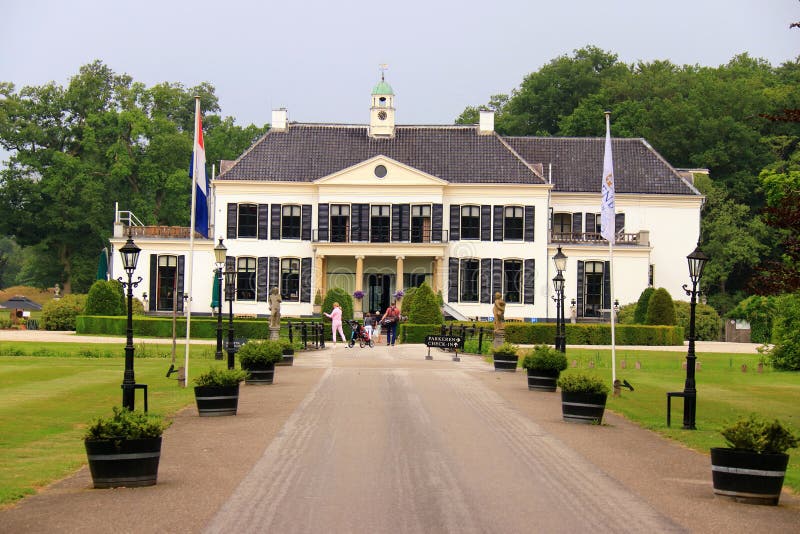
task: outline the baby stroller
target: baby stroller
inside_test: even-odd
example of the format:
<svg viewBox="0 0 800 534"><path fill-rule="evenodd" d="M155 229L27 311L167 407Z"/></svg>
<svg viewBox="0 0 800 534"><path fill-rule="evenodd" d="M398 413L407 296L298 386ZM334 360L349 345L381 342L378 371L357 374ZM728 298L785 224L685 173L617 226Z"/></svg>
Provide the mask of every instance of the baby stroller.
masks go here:
<svg viewBox="0 0 800 534"><path fill-rule="evenodd" d="M365 345L371 348L375 345L374 344L369 334L359 322L355 320L347 320L352 330L351 336L347 346L353 347L357 342L362 349Z"/></svg>

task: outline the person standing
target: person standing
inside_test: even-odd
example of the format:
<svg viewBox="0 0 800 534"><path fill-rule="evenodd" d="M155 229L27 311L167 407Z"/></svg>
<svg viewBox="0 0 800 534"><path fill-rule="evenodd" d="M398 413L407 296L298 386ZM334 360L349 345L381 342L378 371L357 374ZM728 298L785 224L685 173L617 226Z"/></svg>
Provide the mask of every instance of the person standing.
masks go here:
<svg viewBox="0 0 800 534"><path fill-rule="evenodd" d="M399 311L396 306L396 303L393 301L390 306L385 312L381 320L381 321L386 328L387 334L387 346L394 346L396 341L396 330L399 317Z"/></svg>
<svg viewBox="0 0 800 534"><path fill-rule="evenodd" d="M373 317L374 327L373 326L374 336L374 343L379 343L381 336L381 330L382 326L379 318L381 314L380 315L380 310L376 310L376 311Z"/></svg>
<svg viewBox="0 0 800 534"><path fill-rule="evenodd" d="M369 339L372 339L373 335L373 329L374 319L371 313L367 311L364 318L364 327L369 336Z"/></svg>
<svg viewBox="0 0 800 534"><path fill-rule="evenodd" d="M341 335L342 342L347 346L347 340L344 334L342 326L342 311L338 302L334 302L332 311L330 314L325 311L324 315L332 320L332 335L333 347L336 348L337 332Z"/></svg>

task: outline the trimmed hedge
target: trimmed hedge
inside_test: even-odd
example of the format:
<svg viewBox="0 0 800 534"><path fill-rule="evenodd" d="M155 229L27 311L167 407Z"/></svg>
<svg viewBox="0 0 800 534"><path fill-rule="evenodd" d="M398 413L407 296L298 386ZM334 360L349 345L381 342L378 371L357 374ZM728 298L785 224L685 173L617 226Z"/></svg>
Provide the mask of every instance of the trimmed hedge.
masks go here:
<svg viewBox="0 0 800 534"><path fill-rule="evenodd" d="M76 317L76 330L78 334L98 334L126 336L127 318L114 316L90 316L84 315ZM133 331L136 336L167 338L172 338L172 317L159 317L133 316ZM267 320L238 319L234 318L234 336L250 339L261 339L269 337L269 329ZM193 318L191 322L191 337L196 338L215 339L217 334L217 318ZM181 338L186 337L186 317L177 317L176 322L176 337ZM223 318L223 338L227 340L228 332L228 319Z"/></svg>
<svg viewBox="0 0 800 534"><path fill-rule="evenodd" d="M683 345L683 328L675 326L615 325L615 341L617 345ZM506 340L513 343L522 344L553 344L555 337L555 323L506 323ZM611 345L611 333L610 324L566 324L566 341L568 345Z"/></svg>

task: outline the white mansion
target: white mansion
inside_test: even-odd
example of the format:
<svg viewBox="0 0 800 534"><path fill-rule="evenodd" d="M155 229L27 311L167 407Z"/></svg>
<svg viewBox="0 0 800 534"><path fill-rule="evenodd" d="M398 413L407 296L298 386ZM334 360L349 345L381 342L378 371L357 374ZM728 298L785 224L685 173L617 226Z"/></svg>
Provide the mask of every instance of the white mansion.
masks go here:
<svg viewBox="0 0 800 534"><path fill-rule="evenodd" d="M691 174L675 170L644 139L613 139L616 192L616 242L614 248L614 295L610 291L609 245L600 235L600 198L604 138L504 137L494 131L494 114L482 111L479 126L429 126L396 125L393 89L383 80L372 91L368 125L292 123L284 109L273 111L271 129L234 162L221 161L220 174L211 181L210 239L194 238L191 313L211 313L214 247L222 237L227 250L226 270L237 271L234 310L237 315L268 315L268 290L278 286L283 301L282 316L311 316L315 295L334 287L363 292L355 311L384 310L399 290L426 282L441 294L452 316L491 317L494 292L501 292L507 304L506 319L541 320L555 316L552 278L556 275L551 259L559 246L568 258L565 289L567 307L575 306L578 319L598 316L617 300L622 304L635 301L646 286L665 287L675 299L684 295L680 286L689 281L686 258L698 241L703 196L693 187ZM188 292L189 231L137 226L118 212L112 245L117 251L125 242L129 223L134 240L142 250L136 275L145 279L135 291L140 300L147 292L146 307L153 312L172 310L172 290ZM113 254L113 274L123 274L118 252Z"/></svg>

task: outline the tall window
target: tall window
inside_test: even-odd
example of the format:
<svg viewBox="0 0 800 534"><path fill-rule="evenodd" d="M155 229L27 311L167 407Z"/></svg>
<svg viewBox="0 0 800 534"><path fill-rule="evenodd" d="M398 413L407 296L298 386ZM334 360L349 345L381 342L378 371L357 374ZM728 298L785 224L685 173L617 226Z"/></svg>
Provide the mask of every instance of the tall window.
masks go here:
<svg viewBox="0 0 800 534"><path fill-rule="evenodd" d="M461 239L480 239L480 206L462 206L461 211Z"/></svg>
<svg viewBox="0 0 800 534"><path fill-rule="evenodd" d="M555 239L570 239L572 231L572 217L570 213L554 213L553 217L552 234Z"/></svg>
<svg viewBox="0 0 800 534"><path fill-rule="evenodd" d="M248 257L237 258L236 294L237 300L244 301L254 301L256 298L256 259Z"/></svg>
<svg viewBox="0 0 800 534"><path fill-rule="evenodd" d="M301 210L300 206L284 205L282 208L281 235L282 239L300 239L301 233Z"/></svg>
<svg viewBox="0 0 800 534"><path fill-rule="evenodd" d="M390 228L390 206L371 206L371 219L370 223L371 227L371 242L389 242Z"/></svg>
<svg viewBox="0 0 800 534"><path fill-rule="evenodd" d="M648 283L649 287L655 287L655 267L654 263L649 265L648 276Z"/></svg>
<svg viewBox="0 0 800 534"><path fill-rule="evenodd" d="M601 214L597 213L585 213L585 231L588 233L599 234L601 231Z"/></svg>
<svg viewBox="0 0 800 534"><path fill-rule="evenodd" d="M331 242L348 242L348 238L350 223L350 205L337 205L335 204L330 206L330 238Z"/></svg>
<svg viewBox="0 0 800 534"><path fill-rule="evenodd" d="M479 259L462 259L460 262L460 302L478 302L479 299L480 263Z"/></svg>
<svg viewBox="0 0 800 534"><path fill-rule="evenodd" d="M503 293L505 301L509 303L522 303L522 270L523 264L521 260L505 260L503 264Z"/></svg>
<svg viewBox="0 0 800 534"><path fill-rule="evenodd" d="M503 228L504 232L504 240L523 240L523 229L524 211L522 207L516 206L507 206L504 210L504 224Z"/></svg>
<svg viewBox="0 0 800 534"><path fill-rule="evenodd" d="M586 262L585 263L584 290L584 317L600 317L602 314L601 310L603 301L603 276L604 266L603 262Z"/></svg>
<svg viewBox="0 0 800 534"><path fill-rule="evenodd" d="M282 300L299 302L300 276L300 260L296 258L286 258L281 260L281 279L280 290Z"/></svg>
<svg viewBox="0 0 800 534"><path fill-rule="evenodd" d="M174 297L176 288L177 272L177 257L170 255L158 256L158 263L157 306L157 310L172 310L175 303Z"/></svg>
<svg viewBox="0 0 800 534"><path fill-rule="evenodd" d="M411 207L411 242L421 243L422 242L430 242L431 236L431 205L415 205Z"/></svg>
<svg viewBox="0 0 800 534"><path fill-rule="evenodd" d="M238 238L253 238L257 237L258 207L256 204L238 204Z"/></svg>

